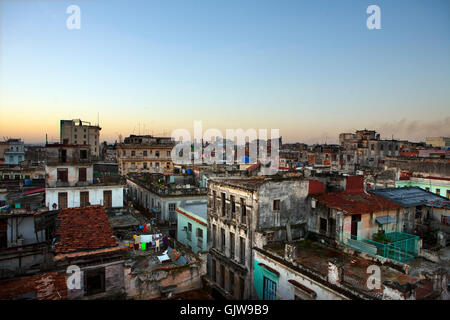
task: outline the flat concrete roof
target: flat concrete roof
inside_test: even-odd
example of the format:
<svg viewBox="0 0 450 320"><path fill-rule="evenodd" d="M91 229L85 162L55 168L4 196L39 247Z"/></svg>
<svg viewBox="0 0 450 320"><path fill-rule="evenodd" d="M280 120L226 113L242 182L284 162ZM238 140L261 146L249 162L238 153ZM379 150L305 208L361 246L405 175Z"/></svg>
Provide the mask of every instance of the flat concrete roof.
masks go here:
<svg viewBox="0 0 450 320"><path fill-rule="evenodd" d="M179 210L184 211L186 211L196 215L206 220L207 218L207 204L206 202L204 203L200 203L186 204L179 208Z"/></svg>
<svg viewBox="0 0 450 320"><path fill-rule="evenodd" d="M450 209L450 199L444 197L428 191L422 189L418 187L404 187L400 188L387 188L371 190L369 192L380 196L390 201L394 202L403 207L411 207L415 206L424 205L431 207Z"/></svg>

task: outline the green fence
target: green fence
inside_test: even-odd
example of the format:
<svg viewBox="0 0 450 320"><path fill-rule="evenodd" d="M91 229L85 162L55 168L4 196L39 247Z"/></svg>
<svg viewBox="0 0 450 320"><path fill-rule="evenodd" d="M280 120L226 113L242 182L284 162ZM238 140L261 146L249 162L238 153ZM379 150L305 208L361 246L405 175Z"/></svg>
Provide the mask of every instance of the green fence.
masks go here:
<svg viewBox="0 0 450 320"><path fill-rule="evenodd" d="M402 262L407 261L417 256L418 252L417 248L419 237L417 236L401 232L391 232L385 234L386 241L382 243L374 240L367 239L346 233L344 233L343 243L360 251Z"/></svg>

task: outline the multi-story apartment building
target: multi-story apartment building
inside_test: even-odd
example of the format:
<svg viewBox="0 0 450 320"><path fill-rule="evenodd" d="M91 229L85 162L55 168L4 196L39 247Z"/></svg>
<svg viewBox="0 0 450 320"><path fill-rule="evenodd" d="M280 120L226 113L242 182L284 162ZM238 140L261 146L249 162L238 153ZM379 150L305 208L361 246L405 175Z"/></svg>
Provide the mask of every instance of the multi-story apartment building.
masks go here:
<svg viewBox="0 0 450 320"><path fill-rule="evenodd" d="M254 265L253 248L263 246L270 242L288 238L293 239L302 237L306 230L308 209L305 205L310 181L295 177L291 178L271 177L266 177L214 179L209 182L208 189L208 246L209 250L208 265L208 283L214 293L230 299L246 299L257 296L252 284Z"/></svg>
<svg viewBox="0 0 450 320"><path fill-rule="evenodd" d="M92 156L98 157L100 153L100 141L99 143L101 129L99 125L93 125L89 122L83 121L79 119L72 120L60 120L60 144L71 144L90 145L90 151Z"/></svg>
<svg viewBox="0 0 450 320"><path fill-rule="evenodd" d="M91 205L102 205L106 207L123 207L123 185L121 184L119 176L102 177L99 179L94 179L93 174L93 164L90 153L90 147L87 145L69 145L53 144L45 146L47 150L46 173L46 187L45 192L46 206L53 209L80 207Z"/></svg>
<svg viewBox="0 0 450 320"><path fill-rule="evenodd" d="M173 166L171 156L171 152L175 144L170 138L145 136L131 136L126 138L124 143L117 144L115 148L117 160L119 164L119 174L124 175L134 172L162 173L162 172L171 170Z"/></svg>
<svg viewBox="0 0 450 320"><path fill-rule="evenodd" d="M25 156L24 143L21 139L9 139L8 138L7 143L9 147L8 149L5 149L4 154L5 164L10 165L16 165L25 160Z"/></svg>
<svg viewBox="0 0 450 320"><path fill-rule="evenodd" d="M393 140L381 140L380 135L373 130L368 130L358 130L355 134L349 133L341 133L339 136L339 142L342 149L341 154L341 161L344 168L348 171L352 172L359 167L363 166L370 167L375 167L379 165L380 161L389 156L399 156L400 152L400 141L392 139Z"/></svg>

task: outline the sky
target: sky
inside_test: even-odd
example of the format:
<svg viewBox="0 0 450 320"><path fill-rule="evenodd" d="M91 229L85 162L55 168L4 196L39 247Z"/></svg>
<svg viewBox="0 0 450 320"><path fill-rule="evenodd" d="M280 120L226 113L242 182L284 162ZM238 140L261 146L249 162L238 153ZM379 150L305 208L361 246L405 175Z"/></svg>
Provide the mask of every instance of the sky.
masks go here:
<svg viewBox="0 0 450 320"><path fill-rule="evenodd" d="M74 0L70 1L0 0L0 137L21 137L28 143L44 142L46 133L50 142L59 140L59 120L64 119L80 119L102 126L100 141L114 142L121 135L139 134L170 135L173 130L183 128L192 131L195 120L200 120L204 129L217 128L225 134L225 129L279 129L284 142L336 143L340 132L352 132L364 128L378 130L383 138L394 138L424 141L426 136L450 136L450 1L446 0L269 0ZM366 25L368 5L379 5L381 12L381 30L369 30ZM81 13L80 29L69 30L65 24L70 15L66 11L70 5L78 5Z"/></svg>

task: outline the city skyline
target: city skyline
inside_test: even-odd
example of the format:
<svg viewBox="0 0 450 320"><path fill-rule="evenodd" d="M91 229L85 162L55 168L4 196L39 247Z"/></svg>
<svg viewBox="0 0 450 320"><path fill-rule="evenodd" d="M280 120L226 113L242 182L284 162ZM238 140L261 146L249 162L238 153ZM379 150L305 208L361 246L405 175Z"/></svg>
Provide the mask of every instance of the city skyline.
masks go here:
<svg viewBox="0 0 450 320"><path fill-rule="evenodd" d="M202 120L204 128L233 129L279 129L284 142L337 143L338 134L366 128L376 130L385 139L424 141L427 136L448 136L450 125L450 63L448 59L450 55L450 3L438 0L432 8L421 1L376 1L381 10L381 30L368 30L366 26L366 8L375 1L289 1L281 5L272 1L221 2L155 1L135 1L131 7L123 1L57 1L1 1L0 49L0 137L21 137L28 143L44 143L46 133L50 140L59 140L59 119L80 119L96 123L99 114L102 141L115 142L119 135L142 134L168 135L177 128L192 130L194 120ZM70 30L66 28L67 6L77 4L81 10L81 30Z"/></svg>

